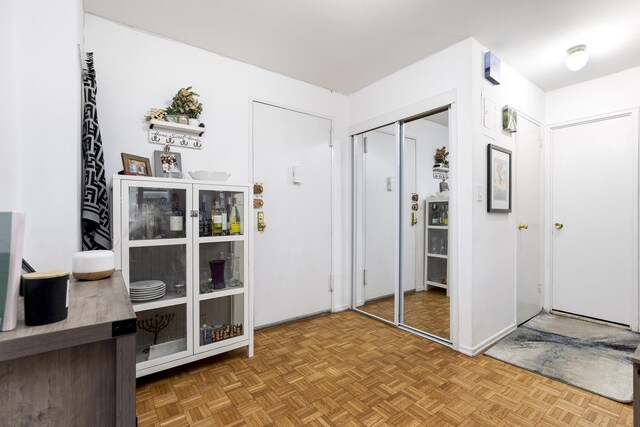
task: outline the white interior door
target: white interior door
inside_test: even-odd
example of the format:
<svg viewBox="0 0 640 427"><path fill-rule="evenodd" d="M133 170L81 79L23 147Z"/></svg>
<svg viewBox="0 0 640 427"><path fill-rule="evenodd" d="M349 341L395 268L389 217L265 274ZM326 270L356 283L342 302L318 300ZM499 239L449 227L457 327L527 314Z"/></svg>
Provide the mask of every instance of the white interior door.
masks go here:
<svg viewBox="0 0 640 427"><path fill-rule="evenodd" d="M331 124L330 120L261 103L253 102L253 120L254 180L263 184L264 190L263 194L264 206L260 209L252 209L255 216L258 210L263 211L266 228L263 232L254 230L254 303L255 323L257 327L330 310L331 306L330 278L331 272L331 151L330 142ZM294 182L294 166L297 170L298 182Z"/></svg>
<svg viewBox="0 0 640 427"><path fill-rule="evenodd" d="M364 266L366 273L366 279L364 289L364 298L365 302L380 298L394 295L397 272L395 267L396 251L394 244L396 232L394 221L397 210L396 190L398 184L395 180L396 168L396 138L391 128L390 133L383 130L377 130L366 133L366 145L364 165L364 228L365 232L364 247Z"/></svg>
<svg viewBox="0 0 640 427"><path fill-rule="evenodd" d="M552 159L552 222L559 225L552 227L552 309L637 327L637 163L637 114L628 113L551 129Z"/></svg>
<svg viewBox="0 0 640 427"><path fill-rule="evenodd" d="M416 260L417 256L416 239L417 223L412 223L411 206L412 204L411 195L417 192L416 177L416 139L405 137L403 158L403 194L402 198L403 220L402 228L403 230L403 240L402 244L403 250L402 266L403 270L402 289L403 292L415 290L421 280L415 280L421 278L422 274L416 274L417 263ZM418 211L414 211L414 217L416 221L424 220L418 216Z"/></svg>
<svg viewBox="0 0 640 427"><path fill-rule="evenodd" d="M518 326L541 312L542 242L541 177L541 142L540 126L521 116L516 137L516 201L516 214L518 230L517 235L517 307L516 311Z"/></svg>

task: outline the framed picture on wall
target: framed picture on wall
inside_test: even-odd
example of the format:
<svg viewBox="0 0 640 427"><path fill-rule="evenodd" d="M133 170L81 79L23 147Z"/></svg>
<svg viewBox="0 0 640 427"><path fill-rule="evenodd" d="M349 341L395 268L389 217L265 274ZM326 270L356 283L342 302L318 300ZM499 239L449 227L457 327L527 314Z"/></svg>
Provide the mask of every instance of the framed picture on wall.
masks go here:
<svg viewBox="0 0 640 427"><path fill-rule="evenodd" d="M124 172L125 175L149 176L153 176L153 175L149 159L144 157L134 155L126 153L121 153Z"/></svg>
<svg viewBox="0 0 640 427"><path fill-rule="evenodd" d="M489 143L487 147L488 157L487 167L488 173L487 189L488 193L487 198L487 212L508 213L512 211L512 193L511 189L512 177L512 172L511 151Z"/></svg>

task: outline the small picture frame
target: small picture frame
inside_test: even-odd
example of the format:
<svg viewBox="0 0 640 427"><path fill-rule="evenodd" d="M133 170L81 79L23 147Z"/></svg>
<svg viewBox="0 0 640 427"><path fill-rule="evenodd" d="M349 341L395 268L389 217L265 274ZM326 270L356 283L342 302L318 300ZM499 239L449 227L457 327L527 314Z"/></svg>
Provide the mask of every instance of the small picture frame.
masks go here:
<svg viewBox="0 0 640 427"><path fill-rule="evenodd" d="M134 155L126 153L121 153L122 160L124 172L125 175L146 176L152 177L153 175L149 159L144 157Z"/></svg>
<svg viewBox="0 0 640 427"><path fill-rule="evenodd" d="M512 153L508 150L493 144L488 144L487 149L488 156L487 167L488 175L487 186L487 211L497 213L508 213L512 211L512 160L511 162Z"/></svg>
<svg viewBox="0 0 640 427"><path fill-rule="evenodd" d="M156 177L179 178L183 178L182 169L181 154L175 152L160 150L154 150L154 174Z"/></svg>

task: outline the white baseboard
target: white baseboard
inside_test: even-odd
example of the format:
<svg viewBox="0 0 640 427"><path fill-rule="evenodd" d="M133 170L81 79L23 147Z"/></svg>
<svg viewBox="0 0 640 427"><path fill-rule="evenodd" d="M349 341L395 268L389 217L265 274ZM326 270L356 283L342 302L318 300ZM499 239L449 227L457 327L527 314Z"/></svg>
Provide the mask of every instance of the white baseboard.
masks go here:
<svg viewBox="0 0 640 427"><path fill-rule="evenodd" d="M347 310L351 308L350 305L346 304L341 304L343 305L338 305L334 307L333 312L338 312Z"/></svg>
<svg viewBox="0 0 640 427"><path fill-rule="evenodd" d="M489 347L516 329L517 325L515 324L510 325L501 331L488 338L477 345L472 347L461 345L459 347L459 351L464 354L468 356L475 356L482 353Z"/></svg>

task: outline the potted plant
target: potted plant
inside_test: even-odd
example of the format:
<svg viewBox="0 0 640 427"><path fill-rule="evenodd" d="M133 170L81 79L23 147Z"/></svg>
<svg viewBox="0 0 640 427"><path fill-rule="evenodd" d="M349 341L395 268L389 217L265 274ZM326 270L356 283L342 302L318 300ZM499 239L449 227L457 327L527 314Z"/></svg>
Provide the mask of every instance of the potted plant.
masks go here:
<svg viewBox="0 0 640 427"><path fill-rule="evenodd" d="M172 103L167 110L168 116L170 111L176 114L187 118L189 124L195 126L199 126L199 120L198 120L203 108L202 104L198 100L198 94L191 90L191 86L185 88L181 88L172 99Z"/></svg>

